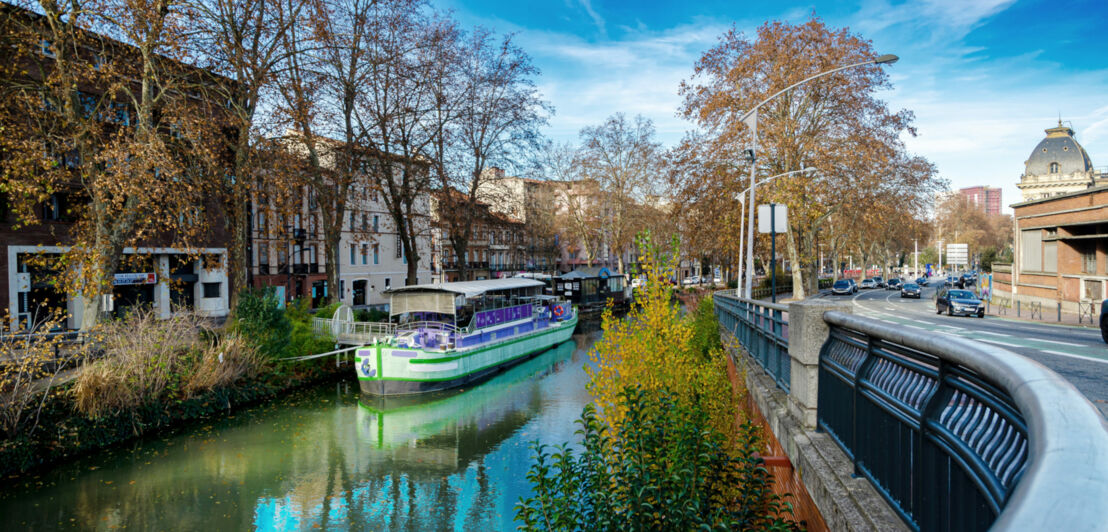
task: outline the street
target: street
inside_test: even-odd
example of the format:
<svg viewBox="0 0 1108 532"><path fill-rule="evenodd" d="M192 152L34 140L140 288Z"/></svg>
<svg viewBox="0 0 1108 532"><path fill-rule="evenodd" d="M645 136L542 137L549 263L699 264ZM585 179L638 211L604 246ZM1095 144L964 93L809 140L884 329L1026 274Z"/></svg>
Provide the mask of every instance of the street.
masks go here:
<svg viewBox="0 0 1108 532"><path fill-rule="evenodd" d="M824 293L821 297L849 300L854 304L854 313L897 325L971 339L999 346L1037 361L1069 380L1108 418L1108 357L1108 345L1102 340L1098 329L1056 325L1049 325L990 316L984 318L940 315L936 314L934 299L937 286L933 284L924 288L920 299L901 298L899 290L876 289L860 291L852 296L832 296Z"/></svg>

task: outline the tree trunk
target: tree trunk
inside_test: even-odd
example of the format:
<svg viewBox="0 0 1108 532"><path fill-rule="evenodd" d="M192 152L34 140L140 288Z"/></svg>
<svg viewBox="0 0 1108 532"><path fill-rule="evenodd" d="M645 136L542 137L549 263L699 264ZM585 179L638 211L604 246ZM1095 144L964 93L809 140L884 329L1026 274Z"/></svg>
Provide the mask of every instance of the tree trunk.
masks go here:
<svg viewBox="0 0 1108 532"><path fill-rule="evenodd" d="M803 284L802 268L799 267L801 263L799 259L798 246L797 240L794 236L796 230L787 232L786 246L789 259L792 264L792 271L791 271L793 291L792 296L795 299L805 299L806 293Z"/></svg>

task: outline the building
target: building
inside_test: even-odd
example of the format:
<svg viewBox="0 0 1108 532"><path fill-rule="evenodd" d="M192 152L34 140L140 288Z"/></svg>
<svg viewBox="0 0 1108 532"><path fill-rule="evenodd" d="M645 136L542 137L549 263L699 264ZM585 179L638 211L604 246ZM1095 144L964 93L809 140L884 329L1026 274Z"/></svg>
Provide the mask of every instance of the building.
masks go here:
<svg viewBox="0 0 1108 532"><path fill-rule="evenodd" d="M79 128L97 132L101 139L125 135L138 124L133 104L106 88L119 80L88 75L72 86L56 86L40 92L30 107L13 97L5 98L7 135L20 126L32 131L42 123L65 124L45 131L60 142L43 145L44 160L53 158L51 169L70 173L29 213L34 223L22 223L7 193L0 190L0 305L6 306L10 327L22 328L54 312L64 317L66 328L77 329L83 324L86 312L101 311L117 317L138 306L148 306L162 319L183 308L211 317L224 317L229 311L226 241L221 206L214 200L194 207L191 214L181 214L183 221L164 220L161 232L149 231L144 239L121 237L134 245L123 249L120 264L112 276L111 296L93 302L77 293L60 290L56 281L66 273L77 273L79 267L62 264L73 249L75 224L81 221L75 214L90 206L89 191L77 177L78 173L99 171L104 165L66 143L70 134ZM0 27L7 39L5 84L47 87L46 81L55 73L57 50L46 36L46 26L41 16L8 3L0 6ZM86 70L100 72L102 64L141 65L136 48L91 31L77 30L69 65L94 65ZM161 66L182 79L197 85L229 84L234 82L207 71L167 60ZM199 92L187 94L187 105L219 124L221 104L208 100ZM172 231L191 225L186 216L192 216L204 233L195 235L187 249L172 246ZM64 122L57 100L80 102L77 122ZM158 129L171 146L176 131ZM176 93L165 98L178 97L177 102L186 102L185 95ZM1 159L10 162L8 153Z"/></svg>
<svg viewBox="0 0 1108 532"><path fill-rule="evenodd" d="M1021 301L1042 303L1044 310L1060 303L1064 311L1077 312L1079 302L1100 301L1108 297L1108 184L1014 204L1015 242L1014 265L994 265L994 295L1015 296Z"/></svg>
<svg viewBox="0 0 1108 532"><path fill-rule="evenodd" d="M481 280L513 276L519 273L534 271L544 271L553 267L544 260L536 262L530 254L527 225L495 210L485 203L478 201L473 218L472 235L468 242L465 254L459 257L451 245L449 224L445 223L446 216L441 210L444 203L439 191L434 202L432 240L434 281L439 282L452 282L466 280L461 278L461 263L465 262L468 280Z"/></svg>
<svg viewBox="0 0 1108 532"><path fill-rule="evenodd" d="M1108 184L1108 172L1095 169L1089 156L1074 136L1074 131L1059 120L1058 126L1044 130L1047 136L1036 146L1025 163L1025 171L1017 185L1021 192L1023 202L1036 200L1083 190L1089 187Z"/></svg>
<svg viewBox="0 0 1108 532"><path fill-rule="evenodd" d="M260 195L252 201L251 248L251 282L254 287L274 287L279 300L286 301L310 296L312 309L320 306L328 295L327 278L327 267L319 207L311 187L301 186L293 205L283 206L267 195Z"/></svg>
<svg viewBox="0 0 1108 532"><path fill-rule="evenodd" d="M1002 189L994 187L984 186L976 186L959 189L959 193L980 209L987 214L1001 214L1002 196Z"/></svg>

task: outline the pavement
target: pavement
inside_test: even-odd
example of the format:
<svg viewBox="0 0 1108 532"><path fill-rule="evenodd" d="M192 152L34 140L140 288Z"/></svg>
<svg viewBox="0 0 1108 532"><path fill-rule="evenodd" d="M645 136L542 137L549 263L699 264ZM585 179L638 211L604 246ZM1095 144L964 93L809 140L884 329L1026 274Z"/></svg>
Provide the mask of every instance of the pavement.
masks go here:
<svg viewBox="0 0 1108 532"><path fill-rule="evenodd" d="M1094 404L1104 416L1108 418L1108 346L1101 337L1099 329L1014 319L1002 316L987 315L983 318L940 315L936 313L934 298L936 289L935 285L924 288L920 299L901 298L898 290L873 289L861 291L852 296L832 296L828 293L821 293L820 297L848 299L854 304L854 314L870 317L891 324L941 334L966 338L998 346L1035 360L1066 378Z"/></svg>

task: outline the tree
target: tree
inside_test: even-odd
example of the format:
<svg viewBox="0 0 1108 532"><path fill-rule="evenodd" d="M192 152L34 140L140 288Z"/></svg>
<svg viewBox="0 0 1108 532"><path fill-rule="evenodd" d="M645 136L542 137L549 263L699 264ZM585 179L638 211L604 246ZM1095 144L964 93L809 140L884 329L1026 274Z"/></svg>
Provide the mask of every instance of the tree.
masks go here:
<svg viewBox="0 0 1108 532"><path fill-rule="evenodd" d="M776 98L759 109L757 160L757 176L764 177L808 167L819 169L813 177L781 178L759 189L761 199L789 205L790 230L785 239L786 254L793 265L794 296L801 297L815 288L817 256L816 241L822 227L851 203L867 204L858 197L901 174L912 176L913 197L921 197L937 186L932 167L905 154L900 135L914 133L910 111L890 112L874 93L891 85L879 66L869 65L818 78ZM699 123L712 150L731 154L749 144L739 110L749 109L779 90L808 77L841 66L876 58L870 42L844 29L832 30L816 17L800 25L770 21L759 28L753 40L732 29L696 63L694 79L682 83L682 115Z"/></svg>
<svg viewBox="0 0 1108 532"><path fill-rule="evenodd" d="M539 73L528 55L513 43L511 34L498 40L485 28L475 28L467 38L458 55L459 66L456 79L460 85L452 95L458 99L456 115L439 141L452 150L437 166L442 190L457 189L463 194L444 194L440 212L441 221L447 230L454 254L460 258L466 255L479 210L478 201L489 202L487 182L497 177L491 169L509 167L539 146L538 127L546 123L545 115L550 107L539 96L534 79ZM459 277L468 280L467 263L459 262ZM510 201L507 197L491 198L491 202Z"/></svg>
<svg viewBox="0 0 1108 532"><path fill-rule="evenodd" d="M113 276L125 259L123 250L156 244L195 250L217 212L207 199L211 190L212 169L222 166L218 138L224 134L224 116L218 103L191 97L198 86L225 82L189 66L189 7L167 0L98 1L61 3L51 0L27 6L41 18L13 8L4 10L5 26L12 29L14 68L5 73L3 126L6 171L1 179L22 224L37 223L33 212L40 201L66 196L65 215L76 222L63 238L70 246L60 259L58 284L64 292L84 294L81 327L87 331L99 320L106 294L112 294Z"/></svg>
<svg viewBox="0 0 1108 532"><path fill-rule="evenodd" d="M609 117L601 126L587 127L581 130L582 146L579 155L581 174L587 179L594 181L600 193L603 206L601 216L609 252L616 255L620 274L625 273L624 253L631 249L635 235L642 227L642 220L636 217L636 207L655 193L662 179L664 163L660 144L655 140L653 123L640 115L629 121L621 112Z"/></svg>

